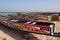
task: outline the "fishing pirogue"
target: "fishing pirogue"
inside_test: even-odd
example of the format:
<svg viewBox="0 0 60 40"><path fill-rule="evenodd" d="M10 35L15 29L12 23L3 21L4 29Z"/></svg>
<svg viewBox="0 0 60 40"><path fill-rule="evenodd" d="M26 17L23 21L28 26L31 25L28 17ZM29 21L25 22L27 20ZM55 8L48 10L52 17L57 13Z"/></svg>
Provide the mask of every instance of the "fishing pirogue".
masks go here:
<svg viewBox="0 0 60 40"><path fill-rule="evenodd" d="M21 30L30 32L34 32L38 33L47 34L54 35L55 24L54 23L46 22L42 22L30 21L26 21L13 19L12 18L2 17L2 20L0 20L0 24L1 22L2 24L15 29L17 30Z"/></svg>

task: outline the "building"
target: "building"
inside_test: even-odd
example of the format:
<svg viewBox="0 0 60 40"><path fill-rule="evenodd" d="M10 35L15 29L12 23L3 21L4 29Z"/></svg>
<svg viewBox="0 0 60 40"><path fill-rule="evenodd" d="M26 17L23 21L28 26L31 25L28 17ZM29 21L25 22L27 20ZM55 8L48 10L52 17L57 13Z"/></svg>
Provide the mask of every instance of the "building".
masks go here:
<svg viewBox="0 0 60 40"><path fill-rule="evenodd" d="M44 17L47 18L48 21L60 21L60 12L42 12L40 13L41 17ZM42 15L43 15L44 16L42 16Z"/></svg>

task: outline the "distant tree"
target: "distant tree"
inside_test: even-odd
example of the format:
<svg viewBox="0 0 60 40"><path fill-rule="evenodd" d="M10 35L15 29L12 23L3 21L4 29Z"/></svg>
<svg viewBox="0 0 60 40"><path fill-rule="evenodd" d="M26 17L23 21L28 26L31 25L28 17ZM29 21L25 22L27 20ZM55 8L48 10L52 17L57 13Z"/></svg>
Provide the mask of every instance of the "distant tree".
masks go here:
<svg viewBox="0 0 60 40"><path fill-rule="evenodd" d="M17 15L22 15L22 13L20 12L16 12Z"/></svg>

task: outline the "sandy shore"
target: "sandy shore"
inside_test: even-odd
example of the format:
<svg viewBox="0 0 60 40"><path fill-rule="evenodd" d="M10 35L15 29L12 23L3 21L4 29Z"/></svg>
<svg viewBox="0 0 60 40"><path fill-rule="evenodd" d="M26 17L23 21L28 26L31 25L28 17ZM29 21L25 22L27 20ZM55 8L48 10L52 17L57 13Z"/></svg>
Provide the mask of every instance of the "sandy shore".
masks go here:
<svg viewBox="0 0 60 40"><path fill-rule="evenodd" d="M59 32L60 32L60 22L55 22L56 25L55 26L56 31Z"/></svg>

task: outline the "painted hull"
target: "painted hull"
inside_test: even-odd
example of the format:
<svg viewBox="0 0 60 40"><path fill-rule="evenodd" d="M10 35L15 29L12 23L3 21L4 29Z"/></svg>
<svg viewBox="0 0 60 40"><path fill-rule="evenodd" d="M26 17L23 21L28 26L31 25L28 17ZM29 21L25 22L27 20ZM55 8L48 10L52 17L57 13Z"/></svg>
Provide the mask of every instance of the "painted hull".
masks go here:
<svg viewBox="0 0 60 40"><path fill-rule="evenodd" d="M39 25L27 24L23 24L11 22L4 20L2 21L0 21L2 24L15 29L20 30L31 32L40 33L44 34L48 34L53 35L54 33L54 23L52 24L46 25L48 24L43 25ZM53 25L51 28L50 25Z"/></svg>

